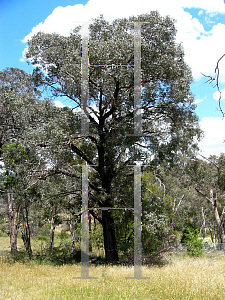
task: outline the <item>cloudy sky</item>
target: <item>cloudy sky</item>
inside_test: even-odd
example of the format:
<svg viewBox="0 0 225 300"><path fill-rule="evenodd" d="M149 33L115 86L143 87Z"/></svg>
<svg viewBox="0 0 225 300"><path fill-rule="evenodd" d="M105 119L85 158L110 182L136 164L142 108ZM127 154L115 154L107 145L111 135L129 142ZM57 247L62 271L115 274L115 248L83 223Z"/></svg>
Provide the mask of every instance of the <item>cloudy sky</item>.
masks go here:
<svg viewBox="0 0 225 300"><path fill-rule="evenodd" d="M27 45L26 42L31 36L39 31L43 31L49 33L56 32L67 36L73 28L81 23L90 21L93 18L103 14L106 19L110 21L116 18L127 17L148 12L151 10L157 10L163 15L169 15L176 20L177 34L177 42L182 43L184 48L185 56L186 61L192 69L194 81L191 87L195 96L195 100L197 105L196 112L199 117L201 127L205 132L205 137L200 145L204 155L214 154L218 154L225 151L225 145L222 140L225 140L225 118L223 121L221 113L218 110L218 92L210 84L206 83L206 79L202 74L213 76L217 61L225 52L225 45L224 41L225 31L225 7L224 0L140 0L136 1L124 0L73 0L0 0L0 70L11 66L23 69L28 72L32 72L32 67L27 65L23 58L23 52ZM220 85L222 92L222 107L225 112L225 57L220 63Z"/></svg>

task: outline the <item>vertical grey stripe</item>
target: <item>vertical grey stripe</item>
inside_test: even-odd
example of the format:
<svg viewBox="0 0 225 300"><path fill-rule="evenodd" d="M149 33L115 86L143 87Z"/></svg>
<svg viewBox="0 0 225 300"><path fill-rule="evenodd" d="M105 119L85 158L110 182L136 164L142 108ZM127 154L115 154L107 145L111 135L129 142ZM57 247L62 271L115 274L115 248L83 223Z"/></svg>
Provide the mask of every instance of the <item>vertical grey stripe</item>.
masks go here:
<svg viewBox="0 0 225 300"><path fill-rule="evenodd" d="M83 210L82 219L82 226L81 245L81 278L85 279L89 277L89 246L88 225L88 165L83 165L82 168L82 212Z"/></svg>
<svg viewBox="0 0 225 300"><path fill-rule="evenodd" d="M142 251L141 232L141 217L142 211L141 190L141 166L142 165L138 164L134 166L134 278L141 278L142 276Z"/></svg>
<svg viewBox="0 0 225 300"><path fill-rule="evenodd" d="M89 56L88 58L89 52L89 44L87 30L88 23L86 24L85 24L83 29L82 44L82 49L81 70L81 135L86 136L89 134L89 117L87 108L89 97L89 84L88 80L89 74Z"/></svg>
<svg viewBox="0 0 225 300"><path fill-rule="evenodd" d="M141 108L141 22L134 22L134 135L141 135L142 133L142 129Z"/></svg>

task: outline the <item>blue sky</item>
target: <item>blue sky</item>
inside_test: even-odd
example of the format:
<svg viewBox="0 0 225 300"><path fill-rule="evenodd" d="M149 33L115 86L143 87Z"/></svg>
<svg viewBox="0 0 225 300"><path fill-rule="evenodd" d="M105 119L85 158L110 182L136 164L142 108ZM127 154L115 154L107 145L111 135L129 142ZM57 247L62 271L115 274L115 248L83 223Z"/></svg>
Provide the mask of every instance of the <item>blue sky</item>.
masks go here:
<svg viewBox="0 0 225 300"><path fill-rule="evenodd" d="M163 15L169 15L176 19L177 32L177 41L183 44L185 55L185 59L190 66L193 72L194 82L191 86L192 92L194 93L197 106L196 112L199 117L201 127L205 132L205 138L200 145L203 152L207 157L210 154L218 154L225 151L225 146L222 141L225 140L225 120L222 120L222 116L218 109L218 103L216 99L215 89L207 83L201 72L212 76L217 61L225 52L224 36L225 32L225 5L223 0L157 0L140 0L135 2L126 0L88 0L47 0L0 0L0 70L10 67L14 67L23 69L28 72L32 72L32 67L22 60L23 52L27 45L25 41L35 33L41 30L47 32L57 32L64 35L68 34L71 29L80 22L89 20L103 12L106 19L110 21L119 17L127 17L133 14L145 13L151 10L157 10ZM224 90L222 102L222 106L225 112L225 59L221 63L221 68L220 87Z"/></svg>
<svg viewBox="0 0 225 300"><path fill-rule="evenodd" d="M73 5L79 3L86 3L86 1L78 0L80 1L60 0L0 0L0 71L7 67L15 67L23 69L29 72L33 70L26 63L19 61L22 56L22 52L26 45L21 42L25 36L29 34L32 28L41 22L43 22L53 11L56 7L60 6L64 6Z"/></svg>

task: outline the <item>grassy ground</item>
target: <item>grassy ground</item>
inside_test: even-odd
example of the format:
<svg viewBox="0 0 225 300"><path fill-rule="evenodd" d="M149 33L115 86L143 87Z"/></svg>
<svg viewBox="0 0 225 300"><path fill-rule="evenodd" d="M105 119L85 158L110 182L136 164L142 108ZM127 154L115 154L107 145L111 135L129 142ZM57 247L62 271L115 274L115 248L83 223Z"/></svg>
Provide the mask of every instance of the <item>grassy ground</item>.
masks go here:
<svg viewBox="0 0 225 300"><path fill-rule="evenodd" d="M133 268L124 266L90 265L90 277L98 277L98 279L72 279L81 276L81 269L80 264L71 264L56 266L46 261L34 261L22 260L14 263L10 260L3 259L9 251L9 237L3 235L0 239L0 251L3 253L0 256L0 300L43 300L47 299L51 300L90 299L127 299L131 300L142 299L155 300L160 299L164 300L203 299L225 299L225 256L197 258L175 257L168 264L161 267L153 266L149 267L143 266L143 277L150 277L150 279L126 279L126 277L133 277ZM36 243L32 241L36 252L39 247L40 241L36 239ZM18 239L18 245L23 247L22 240Z"/></svg>
<svg viewBox="0 0 225 300"><path fill-rule="evenodd" d="M122 266L90 266L90 275L99 279L71 279L74 277L80 277L80 264L59 266L42 265L38 265L32 262L23 264L18 262L11 264L0 261L0 300L14 300L21 299L25 300L40 299L59 300L63 299L67 300L72 299L138 299L169 299L173 300L190 299L194 299L198 300L203 299L225 299L225 257L218 257L214 259L204 258L193 259L189 258L178 259L163 267L143 267L143 276L152 277L149 279L125 279L133 276L133 268Z"/></svg>

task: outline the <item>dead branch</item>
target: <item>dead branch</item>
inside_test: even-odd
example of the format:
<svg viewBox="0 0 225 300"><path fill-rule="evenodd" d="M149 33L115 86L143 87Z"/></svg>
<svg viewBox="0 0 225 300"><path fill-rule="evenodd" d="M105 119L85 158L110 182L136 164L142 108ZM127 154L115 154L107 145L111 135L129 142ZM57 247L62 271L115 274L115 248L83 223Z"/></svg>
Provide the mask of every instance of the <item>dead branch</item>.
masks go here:
<svg viewBox="0 0 225 300"><path fill-rule="evenodd" d="M219 93L219 97L218 101L219 105L219 110L222 114L224 118L225 114L225 113L222 109L221 104L222 94L219 84L219 77L220 73L219 66L220 61L225 57L225 53L218 59L214 72L214 76L212 77L213 76L208 76L202 73L201 73L203 76L208 78L209 79L205 82L208 83L206 82L213 83L214 81L216 82L214 86L212 87L214 88L216 87Z"/></svg>

